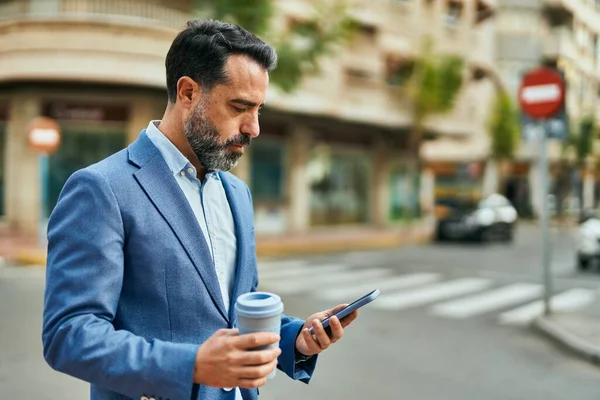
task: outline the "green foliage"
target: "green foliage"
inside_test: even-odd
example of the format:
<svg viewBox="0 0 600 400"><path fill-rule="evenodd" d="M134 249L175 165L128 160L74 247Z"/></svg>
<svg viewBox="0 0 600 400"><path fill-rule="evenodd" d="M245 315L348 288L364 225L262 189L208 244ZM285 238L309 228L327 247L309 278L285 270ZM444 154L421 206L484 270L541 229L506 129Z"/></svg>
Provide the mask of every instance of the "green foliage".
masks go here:
<svg viewBox="0 0 600 400"><path fill-rule="evenodd" d="M323 56L334 54L336 46L348 40L355 28L355 24L347 14L346 0L337 0L332 2L324 0L311 0L315 11L310 19L295 21L288 31L273 36L278 38L274 42L279 58L278 66L271 76L272 81L284 91L291 92L298 87L303 76L310 74L316 74L320 72L319 61Z"/></svg>
<svg viewBox="0 0 600 400"><path fill-rule="evenodd" d="M223 20L238 24L253 33L259 36L265 34L269 27L270 20L274 12L272 0L219 0L211 2L214 4L214 16L216 19Z"/></svg>
<svg viewBox="0 0 600 400"><path fill-rule="evenodd" d="M413 120L416 126L422 124L427 117L431 115L447 112L452 109L463 82L464 61L460 57L454 56L431 56L431 50L432 44L429 38L425 40L421 56L416 60L410 76L406 83L408 91L407 92L413 104Z"/></svg>
<svg viewBox="0 0 600 400"><path fill-rule="evenodd" d="M504 92L498 92L494 102L489 125L489 132L492 138L491 151L491 156L496 160L508 160L512 159L520 141L520 132L519 115L508 93Z"/></svg>
<svg viewBox="0 0 600 400"><path fill-rule="evenodd" d="M577 161L580 166L584 164L586 159L593 153L593 144L596 133L596 124L594 116L586 116L579 122L579 131L575 138L574 143L575 153Z"/></svg>
<svg viewBox="0 0 600 400"><path fill-rule="evenodd" d="M238 24L265 40L276 48L278 55L278 66L271 74L271 81L287 93L297 89L304 75L319 72L319 61L323 56L334 53L335 47L349 38L355 27L347 12L347 0L309 0L308 6L313 12L310 18L294 21L289 28L284 26L283 31L276 31L272 23L272 19L276 10L275 0L196 0L197 8L202 15L209 15L214 18Z"/></svg>

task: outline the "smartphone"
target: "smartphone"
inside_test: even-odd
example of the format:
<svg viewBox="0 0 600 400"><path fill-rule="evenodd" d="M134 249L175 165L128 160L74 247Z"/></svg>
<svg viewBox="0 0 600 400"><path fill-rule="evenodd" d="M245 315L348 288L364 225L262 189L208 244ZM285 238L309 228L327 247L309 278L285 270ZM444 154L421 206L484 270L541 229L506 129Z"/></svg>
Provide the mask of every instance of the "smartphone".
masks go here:
<svg viewBox="0 0 600 400"><path fill-rule="evenodd" d="M379 289L372 290L373 291L358 299L344 308L335 313L333 316L336 316L340 321L355 310L369 303L374 300L378 297L380 293ZM331 333L331 329L329 323L331 316L321 321L324 328L327 334L330 335ZM315 334L312 326L309 330L311 334Z"/></svg>

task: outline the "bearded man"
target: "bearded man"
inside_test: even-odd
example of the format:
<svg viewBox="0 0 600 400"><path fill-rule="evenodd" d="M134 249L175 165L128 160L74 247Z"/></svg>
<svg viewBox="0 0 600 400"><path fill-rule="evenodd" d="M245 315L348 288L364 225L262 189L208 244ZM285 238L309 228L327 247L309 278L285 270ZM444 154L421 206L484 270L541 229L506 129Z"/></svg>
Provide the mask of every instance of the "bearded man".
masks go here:
<svg viewBox="0 0 600 400"><path fill-rule="evenodd" d="M150 399L192 400L255 400L268 375L277 367L293 379L308 383L314 370L318 354L342 337L344 327L357 317L355 312L341 322L333 317L328 335L319 321L341 307L313 314L306 321L282 315L280 335L264 332L239 335L234 303L241 294L257 290L258 281L251 195L247 185L227 171L234 167L248 145L259 136L259 112L265 102L270 72L276 65L277 57L273 48L239 26L211 20L194 20L174 40L166 58L168 105L161 121L151 121L132 145L100 162L74 173L67 181L49 220L47 273L42 336L45 360L55 369L91 383L92 400ZM280 342L278 346L264 350L252 349Z"/></svg>

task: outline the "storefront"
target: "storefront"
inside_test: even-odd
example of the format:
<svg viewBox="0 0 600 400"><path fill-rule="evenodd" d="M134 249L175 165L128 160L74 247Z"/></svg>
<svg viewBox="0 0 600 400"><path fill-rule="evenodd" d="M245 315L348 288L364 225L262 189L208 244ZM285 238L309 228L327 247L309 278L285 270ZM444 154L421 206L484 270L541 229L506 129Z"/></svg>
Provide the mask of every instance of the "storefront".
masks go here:
<svg viewBox="0 0 600 400"><path fill-rule="evenodd" d="M527 218L533 216L532 201L531 203L532 192L530 183L531 177L531 165L527 162L513 162L507 177L504 182L504 187L500 190L514 206L520 218Z"/></svg>
<svg viewBox="0 0 600 400"><path fill-rule="evenodd" d="M71 174L118 151L134 140L151 119L161 119L166 100L165 93L160 90L104 85L90 85L38 83L34 86L24 85L1 88L8 112L0 108L0 135L2 146L0 154L0 172L1 212L4 216L4 227L18 234L33 235L38 231L42 198L39 174L38 153L29 147L26 138L28 126L33 119L39 116L49 117L57 121L63 134L59 149L49 157L49 173L48 186L49 212L53 209L64 184Z"/></svg>
<svg viewBox="0 0 600 400"><path fill-rule="evenodd" d="M483 179L483 163L477 161L468 163L446 162L432 162L427 167L431 169L435 176L434 196L436 203L440 203L457 201L476 202L482 197Z"/></svg>
<svg viewBox="0 0 600 400"><path fill-rule="evenodd" d="M127 139L126 124L129 119L129 104L123 104L92 102L79 102L57 99L43 100L42 107L42 115L52 118L58 122L61 127L62 135L61 145L57 151L50 156L49 163L49 206L50 212L54 207L61 191L69 176L76 171L97 162L122 149L127 145Z"/></svg>
<svg viewBox="0 0 600 400"><path fill-rule="evenodd" d="M408 166L404 163L398 163L390 168L389 180L390 202L389 217L391 221L402 221L408 219L418 217L419 213L419 196L420 180L418 176L411 174Z"/></svg>
<svg viewBox="0 0 600 400"><path fill-rule="evenodd" d="M372 170L370 155L361 149L349 146L346 147L324 142L316 142L311 151L307 169L307 179L310 189L310 216L311 226L317 227L322 226L349 225L365 224L369 222L369 193Z"/></svg>

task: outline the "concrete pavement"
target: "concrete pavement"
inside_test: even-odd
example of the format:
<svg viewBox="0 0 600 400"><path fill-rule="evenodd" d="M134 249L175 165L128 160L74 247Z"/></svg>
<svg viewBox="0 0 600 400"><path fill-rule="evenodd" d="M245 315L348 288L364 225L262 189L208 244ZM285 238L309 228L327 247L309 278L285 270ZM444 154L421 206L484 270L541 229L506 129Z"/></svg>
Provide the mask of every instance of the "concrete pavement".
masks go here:
<svg viewBox="0 0 600 400"><path fill-rule="evenodd" d="M595 364L600 366L600 299L597 297L595 302L583 309L576 312L562 313L552 313L548 316L540 316L535 319L532 325L534 329L558 344L562 347L583 358Z"/></svg>

